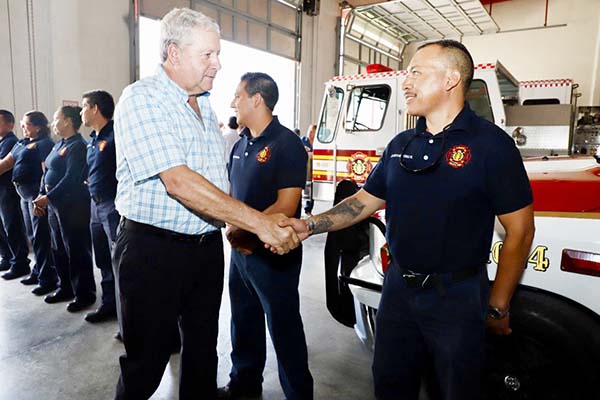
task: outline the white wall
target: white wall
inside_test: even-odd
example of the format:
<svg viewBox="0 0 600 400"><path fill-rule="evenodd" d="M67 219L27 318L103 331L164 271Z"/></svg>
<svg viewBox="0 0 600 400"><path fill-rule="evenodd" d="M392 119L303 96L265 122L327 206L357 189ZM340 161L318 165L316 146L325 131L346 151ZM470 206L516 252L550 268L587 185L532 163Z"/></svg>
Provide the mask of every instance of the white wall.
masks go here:
<svg viewBox="0 0 600 400"><path fill-rule="evenodd" d="M299 98L300 108L299 112L300 128L304 134L311 123L318 123L319 113L324 90L324 83L338 73L335 69L338 51L337 47L336 30L340 13L337 0L321 0L319 16L311 17L304 14L302 30L302 48L301 71Z"/></svg>
<svg viewBox="0 0 600 400"><path fill-rule="evenodd" d="M600 105L600 0L553 0L549 2L548 26L567 24L563 27L528 30L523 29L544 26L545 0L512 0L493 5L492 16L503 31L517 31L488 35L464 37L463 42L471 52L476 63L494 62L499 59L519 81L540 79L571 78L580 85L579 91L582 95L577 105ZM405 54L406 66L414 52L415 45L411 45L410 50Z"/></svg>
<svg viewBox="0 0 600 400"><path fill-rule="evenodd" d="M0 107L12 110L18 119L28 110L37 109L45 113L50 119L55 109L62 105L63 100L80 101L82 92L93 89L103 89L109 91L117 100L122 90L129 82L129 35L127 19L129 14L129 0L98 1L92 0L9 0L0 2L0 44L4 57L0 58ZM28 35L28 23L33 31ZM10 58L10 46L13 54Z"/></svg>

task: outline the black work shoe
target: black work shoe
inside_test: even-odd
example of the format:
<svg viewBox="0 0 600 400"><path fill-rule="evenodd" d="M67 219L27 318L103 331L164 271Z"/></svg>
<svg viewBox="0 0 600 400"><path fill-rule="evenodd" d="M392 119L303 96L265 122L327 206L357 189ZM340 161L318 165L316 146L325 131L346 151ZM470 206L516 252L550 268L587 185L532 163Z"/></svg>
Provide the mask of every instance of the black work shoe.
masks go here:
<svg viewBox="0 0 600 400"><path fill-rule="evenodd" d="M44 301L49 304L52 304L71 300L75 297L74 295L66 292L61 289L59 289L56 293L46 296Z"/></svg>
<svg viewBox="0 0 600 400"><path fill-rule="evenodd" d="M87 314L84 319L88 322L92 323L105 322L103 321L113 320L117 318L117 316L115 308L108 307L104 306L101 306L96 310Z"/></svg>
<svg viewBox="0 0 600 400"><path fill-rule="evenodd" d="M31 275L30 276L26 278L21 280L20 282L25 285L34 285L39 283L37 276Z"/></svg>
<svg viewBox="0 0 600 400"><path fill-rule="evenodd" d="M4 271L8 271L10 268L10 262L0 262L0 272Z"/></svg>
<svg viewBox="0 0 600 400"><path fill-rule="evenodd" d="M67 311L72 312L77 312L89 307L95 303L95 298L94 298L89 299L81 300L83 299L77 299L74 301L68 304L67 309Z"/></svg>
<svg viewBox="0 0 600 400"><path fill-rule="evenodd" d="M261 397L262 393L262 387L251 389L245 388L241 386L230 381L226 386L221 387L217 389L217 399L229 399L233 400L238 399L256 399Z"/></svg>
<svg viewBox="0 0 600 400"><path fill-rule="evenodd" d="M32 290L32 293L39 296L48 294L49 293L57 289L57 287L54 283L54 285L40 285L36 287Z"/></svg>
<svg viewBox="0 0 600 400"><path fill-rule="evenodd" d="M29 274L29 270L25 270L17 272L10 270L9 271L2 275L2 278L6 280L11 280L19 278L28 274Z"/></svg>

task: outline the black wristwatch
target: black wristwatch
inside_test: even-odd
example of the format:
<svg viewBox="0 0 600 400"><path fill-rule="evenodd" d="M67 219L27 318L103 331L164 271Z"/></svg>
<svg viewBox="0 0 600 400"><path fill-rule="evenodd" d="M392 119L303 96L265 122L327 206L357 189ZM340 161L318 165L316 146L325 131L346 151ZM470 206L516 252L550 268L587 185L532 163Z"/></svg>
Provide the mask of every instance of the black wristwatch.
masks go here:
<svg viewBox="0 0 600 400"><path fill-rule="evenodd" d="M488 305L488 316L493 319L496 320L501 320L508 316L509 314L509 308L505 309L507 310L502 310L496 307L494 307L490 305Z"/></svg>

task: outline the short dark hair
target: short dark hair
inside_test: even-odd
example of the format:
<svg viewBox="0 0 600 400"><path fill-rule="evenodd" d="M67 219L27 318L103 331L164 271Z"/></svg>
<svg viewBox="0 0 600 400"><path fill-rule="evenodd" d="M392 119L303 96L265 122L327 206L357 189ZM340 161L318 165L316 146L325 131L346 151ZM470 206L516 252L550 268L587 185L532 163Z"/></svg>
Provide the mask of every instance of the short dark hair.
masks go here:
<svg viewBox="0 0 600 400"><path fill-rule="evenodd" d="M82 108L78 106L64 106L60 108L60 110L64 117L70 119L72 123L74 128L76 131L80 128L82 124L82 120L80 115Z"/></svg>
<svg viewBox="0 0 600 400"><path fill-rule="evenodd" d="M472 56L463 44L455 40L446 39L424 43L417 48L417 51L427 47L435 45L441 47L444 52L448 55L448 59L452 66L458 70L464 82L464 93L466 94L468 91L473 79L474 69L474 64Z"/></svg>
<svg viewBox="0 0 600 400"><path fill-rule="evenodd" d="M246 83L245 90L251 97L258 93L264 99L265 103L272 112L278 100L279 94L277 85L271 76L265 73L257 72L250 72L245 74L241 77L241 81Z"/></svg>
<svg viewBox="0 0 600 400"><path fill-rule="evenodd" d="M38 134L39 137L48 137L50 134L49 122L46 116L40 111L32 110L24 114L24 117L28 117L31 124L39 129Z"/></svg>
<svg viewBox="0 0 600 400"><path fill-rule="evenodd" d="M97 106L102 116L110 121L112 118L114 113L115 105L114 100L111 94L103 90L93 90L85 93L82 96L83 99L87 99L91 106Z"/></svg>
<svg viewBox="0 0 600 400"><path fill-rule="evenodd" d="M238 129L239 125L238 125L236 116L231 116L228 121L228 127L231 129Z"/></svg>
<svg viewBox="0 0 600 400"><path fill-rule="evenodd" d="M4 109L0 109L0 115L5 123L10 123L14 124L15 120L14 114L13 113L9 111Z"/></svg>

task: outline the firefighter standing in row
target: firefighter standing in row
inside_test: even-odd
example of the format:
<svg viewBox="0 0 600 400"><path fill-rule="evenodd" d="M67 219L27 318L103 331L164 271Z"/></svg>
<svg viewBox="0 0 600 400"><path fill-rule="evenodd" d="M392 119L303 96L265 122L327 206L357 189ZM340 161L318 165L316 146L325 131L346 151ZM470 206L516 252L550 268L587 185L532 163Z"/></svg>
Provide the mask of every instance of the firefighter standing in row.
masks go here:
<svg viewBox="0 0 600 400"><path fill-rule="evenodd" d="M116 168L116 158L112 116L114 111L114 100L108 92L100 90L83 93L81 117L84 125L93 129L87 149L87 163L89 168L88 187L91 199L91 218L90 225L96 266L100 269L102 278L101 282L102 292L101 303L98 309L86 315L86 321L94 323L116 318L115 284L111 259L111 250L116 239L116 233L120 218L114 203L117 185L115 174Z"/></svg>
<svg viewBox="0 0 600 400"><path fill-rule="evenodd" d="M21 210L36 261L29 277L20 281L24 284L29 285L39 284L32 292L37 295L48 294L56 289L57 278L50 246L50 236L47 215L33 215L33 201L39 193L40 183L44 161L54 145L53 141L49 138L50 132L46 116L38 111L28 111L21 122L24 138L15 144L10 153L0 161L0 174L12 175L12 180L20 199Z"/></svg>
<svg viewBox="0 0 600 400"><path fill-rule="evenodd" d="M408 114L420 116L416 128L398 134L390 143L362 189L330 210L306 220L288 220L302 239L311 234L341 229L363 220L382 207L386 207L387 237L393 262L386 273L378 312L373 367L375 394L378 399L417 399L424 369L432 361L442 397L447 400L480 400L481 376L483 368L485 325L497 334L510 334L509 309L510 300L523 272L534 231L531 189L520 155L511 138L499 128L474 114L464 101L473 76L473 61L466 48L456 41L444 40L422 45L411 61L403 86ZM494 284L490 291L486 268L496 215L506 232Z"/></svg>
<svg viewBox="0 0 600 400"><path fill-rule="evenodd" d="M1 276L6 280L12 280L23 276L29 274L30 270L28 255L29 251L25 227L20 207L20 199L12 182L10 173L0 175L0 219L4 228L4 234L10 254L5 255L10 257L10 267L8 271ZM6 110L0 110L0 159L5 159L8 155L18 140L13 131L15 120L14 115L10 112Z"/></svg>
<svg viewBox="0 0 600 400"><path fill-rule="evenodd" d="M36 216L47 212L51 230L53 254L60 281L58 291L44 299L48 303L54 303L76 299L67 306L69 312L77 312L95 303L95 286L93 272L90 228L90 195L85 183L88 173L88 167L86 161L86 150L87 144L81 135L77 132L81 125L80 107L64 106L55 111L52 127L55 133L62 138L54 147L46 159L40 194L34 202Z"/></svg>
<svg viewBox="0 0 600 400"><path fill-rule="evenodd" d="M284 255L273 254L266 249L256 235L230 225L226 233L232 247L229 275L229 289L231 304L231 319L232 367L229 384L220 390L219 398L238 398L244 396L259 397L262 391L263 372L266 358L265 318L277 356L279 368L279 378L286 398L290 400L309 400L313 398L313 380L308 368L307 350L302 320L300 315L298 286L302 261L302 247L297 248ZM228 165L232 197L267 214L282 213L288 216L300 216L301 193L305 183L307 155L301 143L293 132L281 125L272 113L279 96L277 85L269 75L262 73L246 73L241 79L232 102L239 123L245 126L240 139L233 147Z"/></svg>

